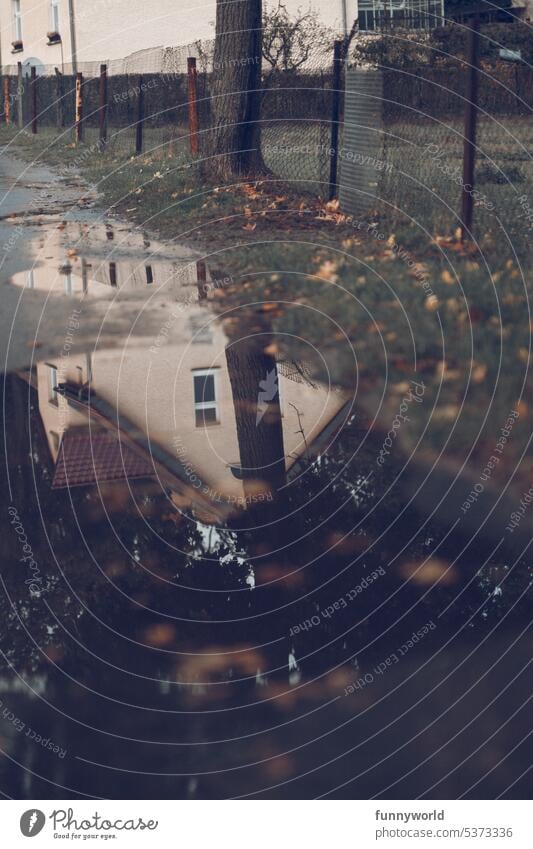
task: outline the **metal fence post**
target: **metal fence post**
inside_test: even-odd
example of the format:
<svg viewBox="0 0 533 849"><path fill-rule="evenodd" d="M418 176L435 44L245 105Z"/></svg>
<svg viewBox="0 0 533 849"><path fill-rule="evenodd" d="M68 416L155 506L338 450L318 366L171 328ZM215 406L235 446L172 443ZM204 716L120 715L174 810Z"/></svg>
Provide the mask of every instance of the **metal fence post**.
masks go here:
<svg viewBox="0 0 533 849"><path fill-rule="evenodd" d="M342 60L342 54L343 40L335 40L334 45L333 68L333 79L331 125L331 137L329 191L329 201L336 197L337 193L338 150L340 107L341 100Z"/></svg>
<svg viewBox="0 0 533 849"><path fill-rule="evenodd" d="M99 91L99 140L101 149L104 150L107 143L107 113L108 105L107 82L107 68L106 64L101 64L100 68Z"/></svg>
<svg viewBox="0 0 533 849"><path fill-rule="evenodd" d="M144 96L143 77L141 74L138 79L138 95L136 132L135 153L137 154L141 154L143 150L143 135L144 113Z"/></svg>
<svg viewBox="0 0 533 849"><path fill-rule="evenodd" d="M4 103L4 119L6 124L10 124L11 120L10 100L9 81L9 76L5 75L3 81Z"/></svg>
<svg viewBox="0 0 533 849"><path fill-rule="evenodd" d="M76 75L75 96L75 139L77 145L83 138L83 92L82 88L83 84L83 74L79 71Z"/></svg>
<svg viewBox="0 0 533 849"><path fill-rule="evenodd" d="M36 66L31 66L31 89L32 117L31 128L32 134L37 134L37 83Z"/></svg>
<svg viewBox="0 0 533 849"><path fill-rule="evenodd" d="M63 92L63 81L62 74L56 66L55 70L56 80L56 119L57 127L60 131L64 125L64 115Z"/></svg>
<svg viewBox="0 0 533 849"><path fill-rule="evenodd" d="M18 127L21 131L24 127L23 104L23 82L22 63L18 61L17 66L17 119Z"/></svg>
<svg viewBox="0 0 533 849"><path fill-rule="evenodd" d="M477 118L479 54L479 19L477 15L472 20L468 33L467 56L468 69L467 74L465 100L464 144L463 165L462 206L462 218L461 233L462 241L466 239L471 231L473 220L474 199L473 194L475 175L476 141Z"/></svg>
<svg viewBox="0 0 533 849"><path fill-rule="evenodd" d="M199 124L198 119L197 86L197 78L196 57L187 57L187 64L188 88L188 111L189 133L190 150L192 154L197 154L199 150L198 137Z"/></svg>

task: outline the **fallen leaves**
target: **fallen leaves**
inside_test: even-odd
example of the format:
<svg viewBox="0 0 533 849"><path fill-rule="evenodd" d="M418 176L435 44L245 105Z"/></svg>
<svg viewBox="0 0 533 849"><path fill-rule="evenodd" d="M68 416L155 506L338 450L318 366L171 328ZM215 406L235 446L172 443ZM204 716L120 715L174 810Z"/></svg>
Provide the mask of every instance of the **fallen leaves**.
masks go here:
<svg viewBox="0 0 533 849"><path fill-rule="evenodd" d="M406 562L401 566L400 571L403 578L421 586L429 586L439 583L445 585L453 585L457 580L457 576L454 569L449 562L437 557L431 557L423 561L418 562L416 561Z"/></svg>
<svg viewBox="0 0 533 849"><path fill-rule="evenodd" d="M338 279L338 265L334 262L330 260L325 260L318 269L318 276L322 277L322 278L331 282L336 282Z"/></svg>

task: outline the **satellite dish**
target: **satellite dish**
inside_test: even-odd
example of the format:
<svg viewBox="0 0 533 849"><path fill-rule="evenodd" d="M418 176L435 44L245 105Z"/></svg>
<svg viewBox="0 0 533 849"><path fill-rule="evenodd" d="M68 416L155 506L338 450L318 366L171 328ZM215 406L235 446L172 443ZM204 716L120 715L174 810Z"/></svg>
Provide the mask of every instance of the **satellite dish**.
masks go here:
<svg viewBox="0 0 533 849"><path fill-rule="evenodd" d="M23 62L22 68L23 76L27 77L31 77L31 68L35 67L37 76L45 76L45 67L43 63L39 59L35 58L28 58Z"/></svg>

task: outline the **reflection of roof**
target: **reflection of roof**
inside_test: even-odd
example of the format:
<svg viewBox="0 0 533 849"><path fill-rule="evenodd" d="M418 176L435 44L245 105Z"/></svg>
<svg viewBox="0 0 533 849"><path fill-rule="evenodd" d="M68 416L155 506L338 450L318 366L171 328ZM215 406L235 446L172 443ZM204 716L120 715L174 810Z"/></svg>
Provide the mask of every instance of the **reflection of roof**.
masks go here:
<svg viewBox="0 0 533 849"><path fill-rule="evenodd" d="M92 485L100 483L135 478L152 476L154 472L153 465L111 434L103 432L92 433L84 429L65 433L61 442L52 485L52 489L57 489L75 486Z"/></svg>

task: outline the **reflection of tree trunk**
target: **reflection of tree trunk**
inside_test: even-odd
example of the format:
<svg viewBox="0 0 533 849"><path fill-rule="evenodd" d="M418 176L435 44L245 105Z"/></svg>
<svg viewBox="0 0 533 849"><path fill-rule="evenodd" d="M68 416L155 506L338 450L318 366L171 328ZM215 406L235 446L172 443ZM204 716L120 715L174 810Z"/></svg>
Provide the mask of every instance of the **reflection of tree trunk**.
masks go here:
<svg viewBox="0 0 533 849"><path fill-rule="evenodd" d="M238 441L245 494L252 502L258 499L252 497L262 491L270 491L274 497L285 482L285 462L276 359L263 351L268 337L257 335L235 340L226 349L226 357L232 390L236 420Z"/></svg>
<svg viewBox="0 0 533 849"><path fill-rule="evenodd" d="M216 31L212 93L212 130L210 134L211 159L205 166L213 178L223 180L235 176L256 174L264 170L260 144L260 110L262 22L262 0L217 0Z"/></svg>

